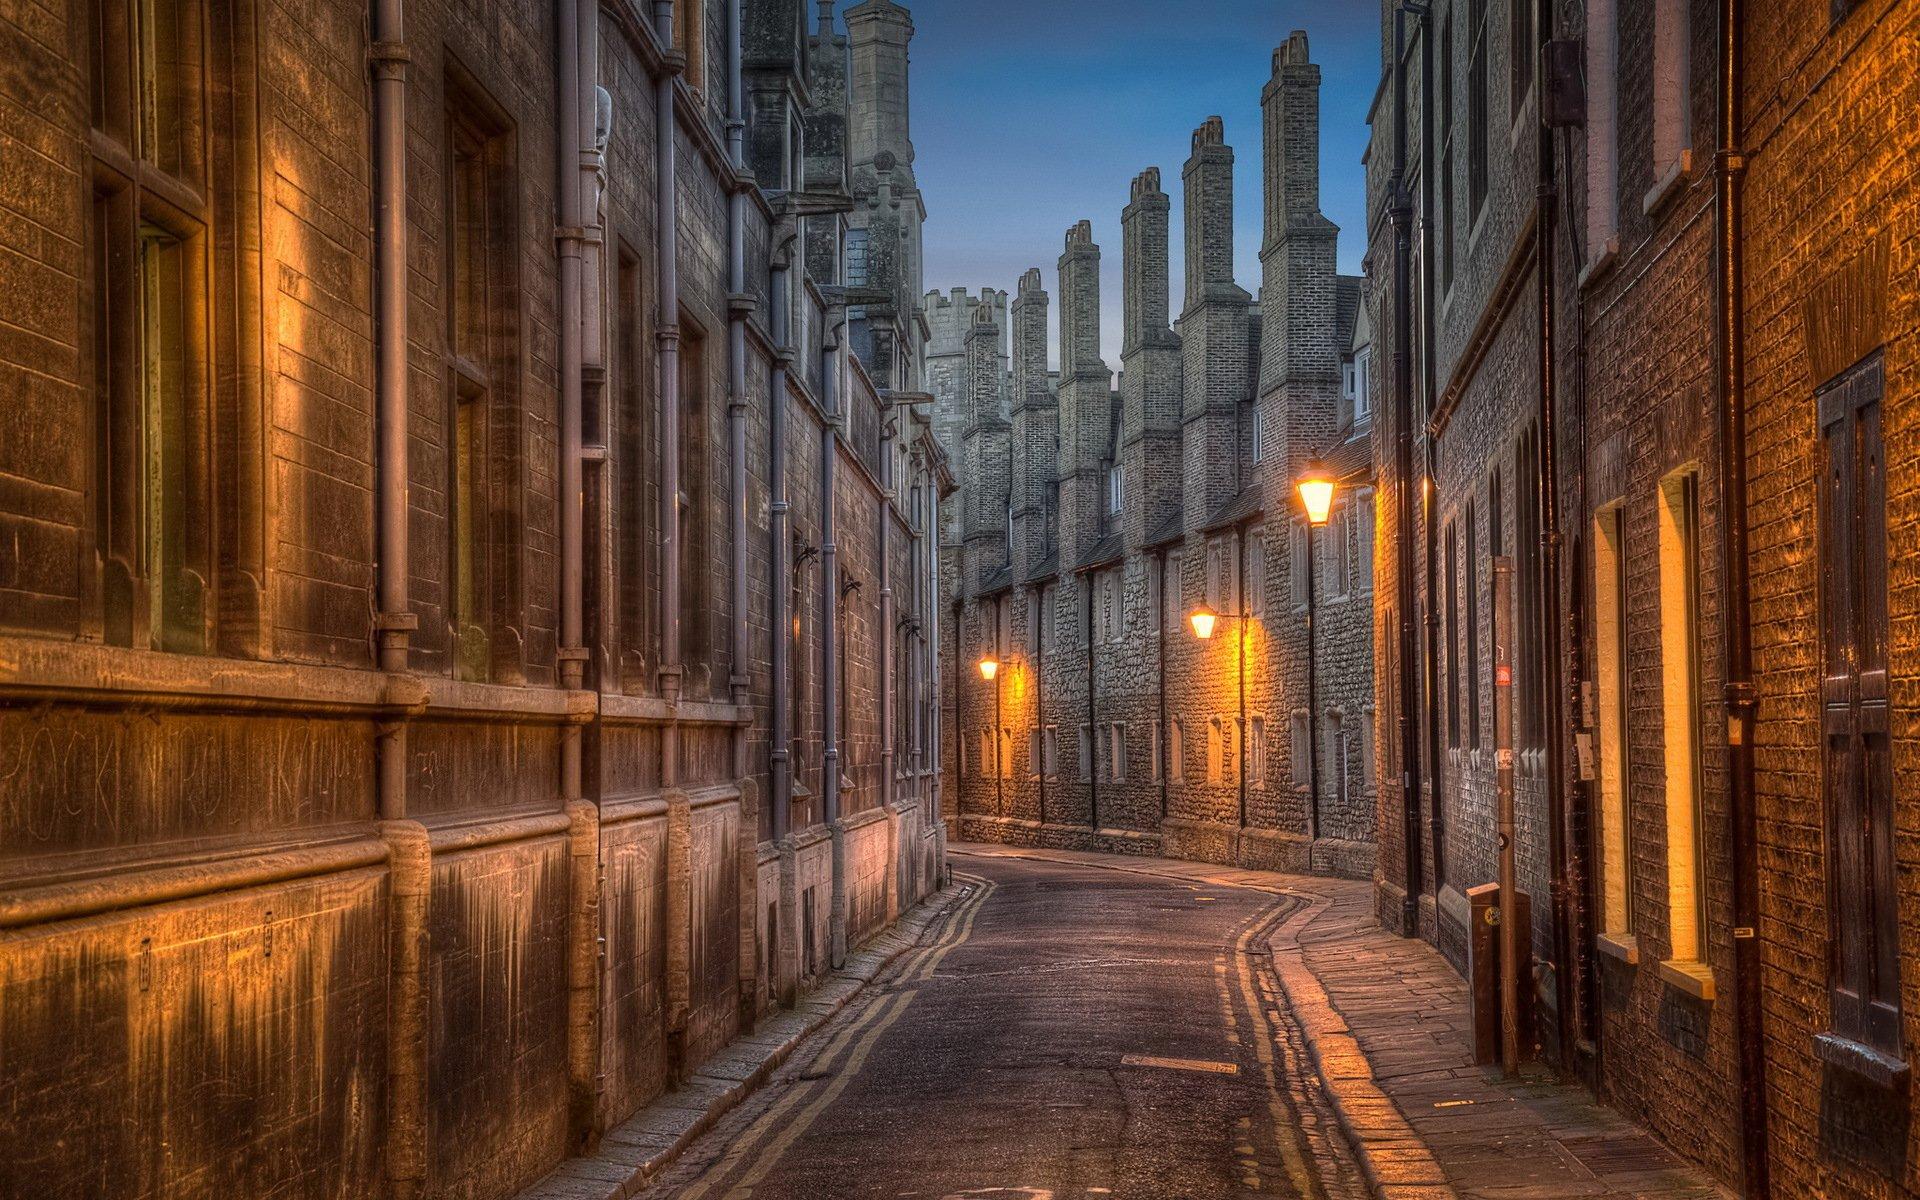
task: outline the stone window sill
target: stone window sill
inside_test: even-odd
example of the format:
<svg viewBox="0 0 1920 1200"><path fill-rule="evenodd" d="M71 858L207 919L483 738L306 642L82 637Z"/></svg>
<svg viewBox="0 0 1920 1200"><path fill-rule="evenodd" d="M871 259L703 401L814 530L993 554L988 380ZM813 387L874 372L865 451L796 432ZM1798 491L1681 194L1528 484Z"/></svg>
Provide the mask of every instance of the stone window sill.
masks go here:
<svg viewBox="0 0 1920 1200"><path fill-rule="evenodd" d="M1712 1003L1715 998L1715 981L1712 968L1703 962L1668 959L1660 961L1656 967L1657 975L1665 984L1686 995L1706 1003Z"/></svg>
<svg viewBox="0 0 1920 1200"><path fill-rule="evenodd" d="M1618 934L1600 934L1595 937L1596 948L1602 955L1613 958L1629 966L1636 966L1640 960L1640 954L1637 937L1629 932Z"/></svg>
<svg viewBox="0 0 1920 1200"><path fill-rule="evenodd" d="M1644 196L1642 206L1644 215L1652 217L1681 192L1692 176L1693 168L1693 153L1690 148L1682 150L1657 183Z"/></svg>
<svg viewBox="0 0 1920 1200"><path fill-rule="evenodd" d="M1867 1045L1830 1031L1816 1035L1813 1040L1814 1055L1825 1064L1881 1088L1904 1095L1911 1071L1908 1063Z"/></svg>
<svg viewBox="0 0 1920 1200"><path fill-rule="evenodd" d="M1620 246L1619 237L1615 235L1607 238L1603 244L1592 248L1593 258L1581 270L1577 279L1577 288L1584 291L1609 271L1618 258Z"/></svg>

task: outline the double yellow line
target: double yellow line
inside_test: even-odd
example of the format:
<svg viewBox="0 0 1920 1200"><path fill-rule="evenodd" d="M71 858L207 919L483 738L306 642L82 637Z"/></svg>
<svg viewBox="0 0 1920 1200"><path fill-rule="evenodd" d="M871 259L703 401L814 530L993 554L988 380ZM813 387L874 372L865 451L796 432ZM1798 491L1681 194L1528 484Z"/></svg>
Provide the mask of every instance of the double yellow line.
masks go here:
<svg viewBox="0 0 1920 1200"><path fill-rule="evenodd" d="M723 1200L747 1200L785 1154L836 1100L859 1073L876 1044L906 1011L918 994L917 985L930 980L946 956L970 937L977 915L996 888L991 881L981 877L956 873L954 877L970 885L973 892L948 913L938 938L908 953L895 967L891 993L881 996L838 1031L809 1063L803 1077L735 1139L725 1155L694 1184L680 1194L679 1200L699 1200L738 1172L745 1171L723 1194Z"/></svg>
<svg viewBox="0 0 1920 1200"><path fill-rule="evenodd" d="M1309 1152L1297 1113L1293 1112L1280 1075L1280 1065L1275 1049L1278 1042L1254 977L1253 948L1291 909L1283 902L1278 901L1251 917L1234 943L1232 968L1220 981L1230 1040L1237 1040L1231 1032L1236 1026L1232 1011L1234 998L1240 999L1250 1022L1250 1040L1261 1069L1274 1139L1286 1172L1300 1197L1323 1197L1324 1189L1309 1166Z"/></svg>

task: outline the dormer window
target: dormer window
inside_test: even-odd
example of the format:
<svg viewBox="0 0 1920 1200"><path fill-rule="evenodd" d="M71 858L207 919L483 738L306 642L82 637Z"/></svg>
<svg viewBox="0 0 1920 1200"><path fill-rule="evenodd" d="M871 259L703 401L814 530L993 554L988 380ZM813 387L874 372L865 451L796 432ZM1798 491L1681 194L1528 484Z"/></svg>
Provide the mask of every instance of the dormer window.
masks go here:
<svg viewBox="0 0 1920 1200"><path fill-rule="evenodd" d="M1124 502L1124 473L1120 463L1109 464L1107 475L1107 515L1116 517L1122 510Z"/></svg>

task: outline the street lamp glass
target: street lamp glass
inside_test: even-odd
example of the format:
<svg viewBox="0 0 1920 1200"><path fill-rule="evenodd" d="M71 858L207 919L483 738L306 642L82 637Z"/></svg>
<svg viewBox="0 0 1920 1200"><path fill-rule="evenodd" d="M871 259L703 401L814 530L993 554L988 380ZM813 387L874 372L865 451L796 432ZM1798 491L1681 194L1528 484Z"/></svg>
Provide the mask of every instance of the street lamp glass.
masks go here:
<svg viewBox="0 0 1920 1200"><path fill-rule="evenodd" d="M1195 636L1201 640L1210 640L1213 635L1218 615L1211 607L1202 604L1190 614L1189 620Z"/></svg>
<svg viewBox="0 0 1920 1200"><path fill-rule="evenodd" d="M983 679L990 681L995 679L1000 663L992 658L983 658L978 664L980 673Z"/></svg>
<svg viewBox="0 0 1920 1200"><path fill-rule="evenodd" d="M1297 482L1296 487L1309 521L1313 526L1324 526L1328 521L1336 489L1335 479L1317 458L1310 461Z"/></svg>

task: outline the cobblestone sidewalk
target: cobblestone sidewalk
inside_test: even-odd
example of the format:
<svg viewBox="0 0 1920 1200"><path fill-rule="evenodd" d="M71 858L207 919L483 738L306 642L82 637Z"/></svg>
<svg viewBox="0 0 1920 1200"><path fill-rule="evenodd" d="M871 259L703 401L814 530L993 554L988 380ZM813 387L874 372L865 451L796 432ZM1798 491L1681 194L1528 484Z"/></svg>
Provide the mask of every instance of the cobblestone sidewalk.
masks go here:
<svg viewBox="0 0 1920 1200"><path fill-rule="evenodd" d="M1316 1065L1369 1169L1377 1192L1390 1200L1438 1200L1450 1196L1510 1200L1556 1200L1573 1197L1731 1200L1732 1195L1689 1167L1646 1132L1596 1101L1584 1089L1536 1072L1513 1082L1472 1064L1466 983L1431 946L1382 931L1372 915L1367 884L1149 858L1122 858L1082 852L954 845L952 853L1035 857L1311 896L1313 902L1272 937L1274 971L1313 1043Z"/></svg>

